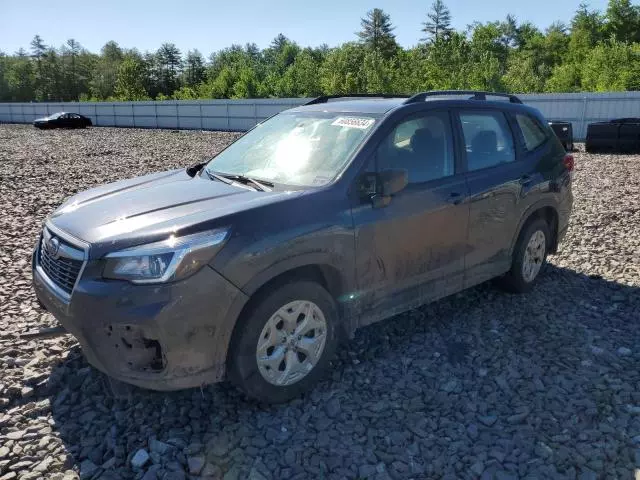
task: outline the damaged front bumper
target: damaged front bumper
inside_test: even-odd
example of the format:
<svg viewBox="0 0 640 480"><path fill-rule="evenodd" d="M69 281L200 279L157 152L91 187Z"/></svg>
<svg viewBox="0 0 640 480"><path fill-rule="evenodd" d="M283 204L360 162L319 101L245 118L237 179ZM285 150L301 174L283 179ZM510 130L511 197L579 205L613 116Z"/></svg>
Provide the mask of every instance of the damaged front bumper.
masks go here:
<svg viewBox="0 0 640 480"><path fill-rule="evenodd" d="M195 387L224 379L227 350L235 322L247 300L246 295L208 266L183 281L168 284L150 285L135 285L122 281L105 280L101 278L102 267L99 261L88 260L71 294L62 297L42 268L38 268L38 248L33 256L33 284L38 299L79 342L89 362L101 371L123 382L155 390L172 390Z"/></svg>

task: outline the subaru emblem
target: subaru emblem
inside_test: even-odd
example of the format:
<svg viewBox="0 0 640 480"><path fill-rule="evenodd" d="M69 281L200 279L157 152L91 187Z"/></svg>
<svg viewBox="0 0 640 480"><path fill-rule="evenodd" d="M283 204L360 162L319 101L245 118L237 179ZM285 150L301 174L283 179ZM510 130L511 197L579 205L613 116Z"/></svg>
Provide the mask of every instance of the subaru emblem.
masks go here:
<svg viewBox="0 0 640 480"><path fill-rule="evenodd" d="M51 237L48 241L46 245L46 249L49 254L52 258L57 259L58 257L60 245L59 240L55 237Z"/></svg>

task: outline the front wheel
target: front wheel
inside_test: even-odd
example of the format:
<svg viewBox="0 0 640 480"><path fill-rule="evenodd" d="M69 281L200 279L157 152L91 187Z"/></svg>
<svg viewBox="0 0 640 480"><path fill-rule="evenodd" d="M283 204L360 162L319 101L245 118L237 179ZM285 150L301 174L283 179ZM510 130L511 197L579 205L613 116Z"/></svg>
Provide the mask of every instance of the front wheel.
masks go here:
<svg viewBox="0 0 640 480"><path fill-rule="evenodd" d="M278 403L287 401L310 389L321 377L327 369L335 351L337 340L336 329L338 316L334 300L322 286L312 281L298 281L281 285L262 294L236 326L229 354L229 377L232 382L252 398L269 403Z"/></svg>
<svg viewBox="0 0 640 480"><path fill-rule="evenodd" d="M521 232L517 242L513 253L511 269L507 274L499 279L500 285L507 290L516 293L522 293L530 291L533 287L545 263L551 238L549 228L546 222L542 219L538 218L529 223Z"/></svg>

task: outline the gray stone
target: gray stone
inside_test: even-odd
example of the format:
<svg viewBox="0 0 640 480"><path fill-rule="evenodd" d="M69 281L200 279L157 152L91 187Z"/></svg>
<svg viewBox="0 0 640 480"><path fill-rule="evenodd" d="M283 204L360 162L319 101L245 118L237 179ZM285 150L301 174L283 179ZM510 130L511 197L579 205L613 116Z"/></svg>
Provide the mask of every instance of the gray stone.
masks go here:
<svg viewBox="0 0 640 480"><path fill-rule="evenodd" d="M141 480L157 480L158 478L158 472L162 469L161 465L151 465L145 472L145 473Z"/></svg>
<svg viewBox="0 0 640 480"><path fill-rule="evenodd" d="M629 348L625 347L619 347L617 350L617 354L624 357L628 356L632 354L632 352Z"/></svg>
<svg viewBox="0 0 640 480"><path fill-rule="evenodd" d="M452 378L444 384L441 388L444 392L449 393L451 393L457 390L459 386L459 382L456 378Z"/></svg>
<svg viewBox="0 0 640 480"><path fill-rule="evenodd" d="M216 478L221 476L221 472L219 467L216 465L210 463L206 463L204 467L200 473L201 477L214 477Z"/></svg>
<svg viewBox="0 0 640 480"><path fill-rule="evenodd" d="M514 473L505 471L504 470L500 470L495 472L494 477L495 480L518 480L518 475Z"/></svg>
<svg viewBox="0 0 640 480"><path fill-rule="evenodd" d="M21 396L24 398L29 398L33 396L34 394L34 388L27 386L21 388Z"/></svg>
<svg viewBox="0 0 640 480"><path fill-rule="evenodd" d="M479 476L484 472L484 463L481 461L477 461L471 465L470 470L474 475Z"/></svg>
<svg viewBox="0 0 640 480"><path fill-rule="evenodd" d="M578 476L578 480L598 480L598 476L594 471L584 468L586 469L581 470L580 474Z"/></svg>
<svg viewBox="0 0 640 480"><path fill-rule="evenodd" d="M193 475L197 475L201 472L204 467L207 459L203 456L188 457L188 468L189 474Z"/></svg>
<svg viewBox="0 0 640 480"><path fill-rule="evenodd" d="M80 465L80 477L82 480L91 478L95 474L99 467L95 465L92 461L87 459L83 461Z"/></svg>
<svg viewBox="0 0 640 480"><path fill-rule="evenodd" d="M268 480L263 474L259 472L257 468L254 465L250 471L248 478L248 480Z"/></svg>
<svg viewBox="0 0 640 480"><path fill-rule="evenodd" d="M136 469L140 469L145 466L150 459L149 453L144 449L139 449L134 455L131 459L130 463L131 463L132 468Z"/></svg>
<svg viewBox="0 0 640 480"><path fill-rule="evenodd" d="M527 408L521 412L510 416L506 419L509 424L513 425L522 423L525 419L529 416L530 412Z"/></svg>
<svg viewBox="0 0 640 480"><path fill-rule="evenodd" d="M538 442L538 443L535 448L535 454L540 457L544 458L548 458L553 454L553 450L547 445L543 442Z"/></svg>
<svg viewBox="0 0 640 480"><path fill-rule="evenodd" d="M232 447L232 445L229 438L227 434L222 433L210 440L207 444L207 452L217 457L223 457L228 454Z"/></svg>
<svg viewBox="0 0 640 480"><path fill-rule="evenodd" d="M284 460L287 465L290 466L294 466L296 463L296 456L294 451L290 448L288 448L285 452L284 456Z"/></svg>
<svg viewBox="0 0 640 480"><path fill-rule="evenodd" d="M341 410L340 400L334 397L330 399L327 403L325 408L327 415L330 418L334 418L336 417L340 414Z"/></svg>
<svg viewBox="0 0 640 480"><path fill-rule="evenodd" d="M376 467L377 466L372 465L364 464L366 465L361 465L358 470L358 475L363 478L369 478L375 476L377 472Z"/></svg>
<svg viewBox="0 0 640 480"><path fill-rule="evenodd" d="M19 440L23 438L25 436L26 432L22 430L20 430L16 431L8 432L5 436L7 439L12 440Z"/></svg>
<svg viewBox="0 0 640 480"><path fill-rule="evenodd" d="M53 458L48 456L41 462L34 467L33 466L33 471L42 473L47 471L54 460Z"/></svg>
<svg viewBox="0 0 640 480"><path fill-rule="evenodd" d="M154 438L149 441L149 448L151 452L156 453L160 455L164 455L171 451L175 449L172 445L162 442Z"/></svg>
<svg viewBox="0 0 640 480"><path fill-rule="evenodd" d="M224 475L223 480L238 480L240 477L241 472L240 469L237 465L233 465Z"/></svg>
<svg viewBox="0 0 640 480"><path fill-rule="evenodd" d="M493 415L488 415L484 416L479 416L478 419L479 422L486 426L492 426L496 423L497 419L497 416Z"/></svg>

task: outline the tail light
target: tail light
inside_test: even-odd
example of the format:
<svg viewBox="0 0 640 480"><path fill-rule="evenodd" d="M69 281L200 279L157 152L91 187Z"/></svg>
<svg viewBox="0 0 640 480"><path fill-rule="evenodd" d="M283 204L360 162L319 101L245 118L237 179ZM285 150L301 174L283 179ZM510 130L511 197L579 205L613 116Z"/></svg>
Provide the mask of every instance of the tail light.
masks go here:
<svg viewBox="0 0 640 480"><path fill-rule="evenodd" d="M566 169L571 173L574 169L575 165L575 161L573 155L569 154L566 154L563 159L563 163Z"/></svg>

